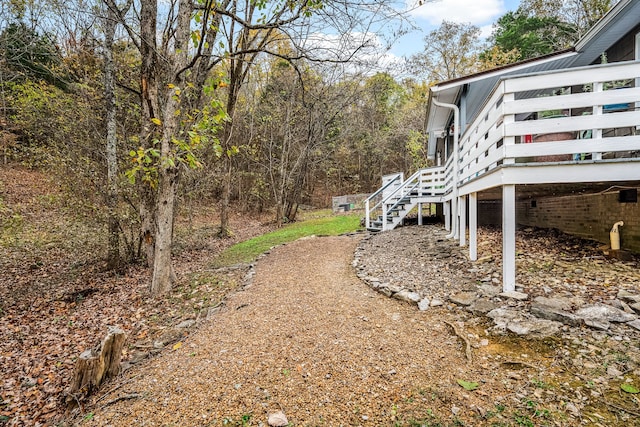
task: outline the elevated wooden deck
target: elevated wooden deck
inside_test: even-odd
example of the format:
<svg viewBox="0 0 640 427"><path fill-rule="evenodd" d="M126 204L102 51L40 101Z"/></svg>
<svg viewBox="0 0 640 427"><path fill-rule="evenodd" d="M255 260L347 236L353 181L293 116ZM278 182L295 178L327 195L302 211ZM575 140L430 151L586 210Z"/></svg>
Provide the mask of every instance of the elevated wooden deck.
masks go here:
<svg viewBox="0 0 640 427"><path fill-rule="evenodd" d="M515 289L515 227L516 185L543 194L545 189L602 186L613 184L638 185L640 181L640 62L623 62L504 78L500 80L482 110L461 135L454 135L452 153L444 166L419 170L406 180L399 174L388 176L382 188L366 201L367 228L381 231L393 229L411 209L424 203L444 203L445 228L452 231L449 237L459 239L461 246L466 246L467 222L469 229L469 257L475 261L477 252L477 202L479 193L490 198L503 199L503 287L505 291ZM466 210L459 207L468 205L469 221ZM454 123L454 129L459 129L459 123Z"/></svg>

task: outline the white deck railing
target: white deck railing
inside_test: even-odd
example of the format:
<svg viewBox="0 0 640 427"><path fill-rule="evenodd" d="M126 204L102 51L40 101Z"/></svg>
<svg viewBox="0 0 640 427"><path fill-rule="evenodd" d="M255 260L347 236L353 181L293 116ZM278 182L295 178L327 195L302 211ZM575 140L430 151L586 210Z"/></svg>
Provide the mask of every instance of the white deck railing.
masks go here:
<svg viewBox="0 0 640 427"><path fill-rule="evenodd" d="M586 67L573 70L563 70L503 79L498 84L482 110L460 138L460 154L459 175L456 180L459 186L493 171L502 165L542 163L554 164L594 162L610 158L621 160L638 156L640 149L640 139L636 127L640 127L640 87L635 87L640 75L640 62L628 62ZM454 179L451 167L447 172L447 190L451 189ZM564 93L556 96L545 96L555 91ZM626 83L614 91L614 86L621 82ZM552 117L540 118L545 111Z"/></svg>
<svg viewBox="0 0 640 427"><path fill-rule="evenodd" d="M371 229L374 215L385 218L404 196L411 195L415 202L442 201L453 199L456 195L455 187L467 194L504 184L530 184L556 182L606 181L611 178L599 172L612 170L612 162L633 164L634 168L625 170L629 179L640 179L640 134L640 62L624 62L504 78L500 80L481 111L459 139L458 176L454 176L454 156L449 156L444 166L419 170L405 181L399 174L366 201L366 226ZM557 172L552 177L536 169L534 174L529 166L553 166L558 165L585 165L584 172L570 176ZM525 166L514 170L509 183L502 179L481 180L499 170L510 166ZM386 229L386 220L380 228Z"/></svg>

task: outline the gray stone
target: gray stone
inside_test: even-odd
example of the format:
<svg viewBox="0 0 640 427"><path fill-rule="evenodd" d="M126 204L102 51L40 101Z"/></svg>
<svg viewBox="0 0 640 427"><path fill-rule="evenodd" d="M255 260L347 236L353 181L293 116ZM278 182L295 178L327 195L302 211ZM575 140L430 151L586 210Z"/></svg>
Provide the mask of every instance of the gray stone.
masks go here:
<svg viewBox="0 0 640 427"><path fill-rule="evenodd" d="M534 303L559 310L567 311L571 310L572 306L571 301L566 298L561 297L553 298L549 298L541 296L537 296L533 301Z"/></svg>
<svg viewBox="0 0 640 427"><path fill-rule="evenodd" d="M392 293L397 293L403 290L403 288L399 286L390 284L385 284L386 288Z"/></svg>
<svg viewBox="0 0 640 427"><path fill-rule="evenodd" d="M501 297L518 300L519 301L524 301L528 299L528 294L516 291L507 291L499 294L500 298Z"/></svg>
<svg viewBox="0 0 640 427"><path fill-rule="evenodd" d="M584 323L588 326L597 329L604 330L608 330L610 326L610 322L606 320L602 319L584 319Z"/></svg>
<svg viewBox="0 0 640 427"><path fill-rule="evenodd" d="M636 302L638 303L631 304L630 307L631 308L635 311L639 313L640 313L640 302Z"/></svg>
<svg viewBox="0 0 640 427"><path fill-rule="evenodd" d="M609 322L619 322L623 323L635 320L637 316L625 312L617 308L607 305L599 304L584 307L576 311L575 315L584 319L587 324L587 320L604 323Z"/></svg>
<svg viewBox="0 0 640 427"><path fill-rule="evenodd" d="M617 298L625 301L637 303L640 303L640 295L638 294L632 293L626 290L622 289L617 293Z"/></svg>
<svg viewBox="0 0 640 427"><path fill-rule="evenodd" d="M432 298L431 304L430 302L431 307L443 306L444 304L444 302L442 300L434 298L433 300Z"/></svg>
<svg viewBox="0 0 640 427"><path fill-rule="evenodd" d="M473 302L468 308L470 312L477 316L485 314L499 307L497 303L481 298Z"/></svg>
<svg viewBox="0 0 640 427"><path fill-rule="evenodd" d="M511 310L504 308L497 308L487 313L487 317L488 317L494 320L501 318L508 319L513 319L520 316L520 313L517 312L513 310Z"/></svg>
<svg viewBox="0 0 640 427"><path fill-rule="evenodd" d="M418 302L418 307L420 311L425 311L429 308L430 304L430 300L428 298L424 298Z"/></svg>
<svg viewBox="0 0 640 427"><path fill-rule="evenodd" d="M479 289L480 293L488 297L494 297L501 293L502 291L501 287L497 286L487 285L489 284L478 285L478 291Z"/></svg>
<svg viewBox="0 0 640 427"><path fill-rule="evenodd" d="M560 322L567 325L574 326L578 326L582 323L582 319L569 312L559 309L555 307L549 306L535 302L530 308L530 312L538 318Z"/></svg>
<svg viewBox="0 0 640 427"><path fill-rule="evenodd" d="M570 402L568 403L567 403L565 407L566 411L570 413L572 417L579 417L582 415L580 410L576 407L576 405Z"/></svg>
<svg viewBox="0 0 640 427"><path fill-rule="evenodd" d="M618 377L622 375L623 375L623 373L613 366L608 366L607 369L607 375L611 377Z"/></svg>
<svg viewBox="0 0 640 427"><path fill-rule="evenodd" d="M538 337L545 337L557 334L562 326L563 325L559 322L543 319L533 319L529 320L513 321L508 323L507 328L510 331L520 335L530 335Z"/></svg>
<svg viewBox="0 0 640 427"><path fill-rule="evenodd" d="M176 326L176 328L180 329L184 329L189 328L195 324L196 323L195 320L189 319L183 321Z"/></svg>
<svg viewBox="0 0 640 427"><path fill-rule="evenodd" d="M630 326L640 331L640 319L636 320L630 322L627 322L626 325Z"/></svg>
<svg viewBox="0 0 640 427"><path fill-rule="evenodd" d="M385 286L381 286L378 290L379 292L388 297L391 297L392 293L392 291L388 288Z"/></svg>
<svg viewBox="0 0 640 427"><path fill-rule="evenodd" d="M605 304L616 308L622 310L624 310L623 302L617 299L613 299L615 300L610 300L605 302Z"/></svg>
<svg viewBox="0 0 640 427"><path fill-rule="evenodd" d="M393 297L399 300L412 303L416 303L420 301L421 299L420 295L418 293L409 291L407 290L401 290L393 295Z"/></svg>
<svg viewBox="0 0 640 427"><path fill-rule="evenodd" d="M519 310L512 310L504 308L498 308L487 313L487 317L492 318L497 329L503 331L510 331L519 335L531 335L537 337L544 337L557 334L562 326L560 322L553 321L544 319L530 318L526 316Z"/></svg>
<svg viewBox="0 0 640 427"><path fill-rule="evenodd" d="M468 306L472 304L477 298L475 292L460 292L449 296L449 300L456 304L464 306Z"/></svg>
<svg viewBox="0 0 640 427"><path fill-rule="evenodd" d="M274 427L283 427L288 425L289 423L286 416L282 411L278 411L278 412L270 414L268 417L268 425Z"/></svg>

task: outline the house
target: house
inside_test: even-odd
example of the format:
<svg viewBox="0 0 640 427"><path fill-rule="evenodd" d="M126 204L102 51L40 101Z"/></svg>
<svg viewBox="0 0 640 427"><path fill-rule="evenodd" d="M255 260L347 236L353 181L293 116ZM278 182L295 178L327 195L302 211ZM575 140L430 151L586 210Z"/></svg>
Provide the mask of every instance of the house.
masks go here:
<svg viewBox="0 0 640 427"><path fill-rule="evenodd" d="M623 248L640 252L640 211L637 201L637 190L640 186L640 0L621 0L571 49L445 82L432 86L427 113L427 129L429 136L429 154L436 166L418 171L406 179L401 173L383 177L383 186L366 201L366 225L371 230L389 230L399 224L407 213L417 207L420 220L423 203L436 203L442 213L450 238L459 239L461 246L467 246L467 230L470 260L477 259L477 226L479 221L501 221L503 233L503 287L505 291L514 290L516 274L515 233L517 224L559 228L567 232L607 242L612 224L623 220Z"/></svg>

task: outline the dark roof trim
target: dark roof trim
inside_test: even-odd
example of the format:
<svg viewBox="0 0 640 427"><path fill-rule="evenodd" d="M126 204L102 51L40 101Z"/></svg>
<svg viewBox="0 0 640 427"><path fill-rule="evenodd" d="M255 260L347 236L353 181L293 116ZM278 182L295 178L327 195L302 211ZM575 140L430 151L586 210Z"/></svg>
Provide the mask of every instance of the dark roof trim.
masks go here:
<svg viewBox="0 0 640 427"><path fill-rule="evenodd" d="M505 65L457 78L446 81L440 82L432 87L431 89L447 86L455 86L459 83L463 83L469 80L476 80L481 77L496 73L497 74L516 68L540 62L544 62L551 59L556 59L556 57L562 56L568 53L576 53L576 49L574 47L558 51L545 55Z"/></svg>

